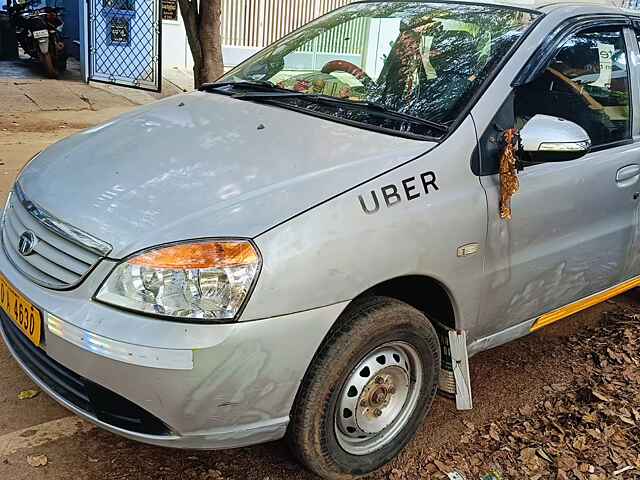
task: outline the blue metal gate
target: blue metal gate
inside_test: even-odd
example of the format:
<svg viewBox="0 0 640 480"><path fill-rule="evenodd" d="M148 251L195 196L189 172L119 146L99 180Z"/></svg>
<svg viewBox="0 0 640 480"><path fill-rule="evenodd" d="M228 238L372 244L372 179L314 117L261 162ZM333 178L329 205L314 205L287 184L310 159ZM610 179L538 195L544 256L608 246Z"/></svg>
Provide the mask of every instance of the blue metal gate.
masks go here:
<svg viewBox="0 0 640 480"><path fill-rule="evenodd" d="M88 0L89 14L89 80L155 91L161 91L161 37L160 0Z"/></svg>

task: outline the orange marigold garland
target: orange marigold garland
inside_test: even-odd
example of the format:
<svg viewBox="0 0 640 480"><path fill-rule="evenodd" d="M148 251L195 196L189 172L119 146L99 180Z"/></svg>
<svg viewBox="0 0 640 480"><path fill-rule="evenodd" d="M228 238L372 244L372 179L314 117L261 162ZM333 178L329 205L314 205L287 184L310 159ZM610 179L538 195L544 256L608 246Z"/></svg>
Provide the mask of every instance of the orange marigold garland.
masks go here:
<svg viewBox="0 0 640 480"><path fill-rule="evenodd" d="M512 128L505 131L503 137L505 146L500 159L500 165L499 169L500 177L500 218L509 220L512 216L511 211L511 196L519 190L519 182L517 174L518 166L517 154L519 142L518 129Z"/></svg>

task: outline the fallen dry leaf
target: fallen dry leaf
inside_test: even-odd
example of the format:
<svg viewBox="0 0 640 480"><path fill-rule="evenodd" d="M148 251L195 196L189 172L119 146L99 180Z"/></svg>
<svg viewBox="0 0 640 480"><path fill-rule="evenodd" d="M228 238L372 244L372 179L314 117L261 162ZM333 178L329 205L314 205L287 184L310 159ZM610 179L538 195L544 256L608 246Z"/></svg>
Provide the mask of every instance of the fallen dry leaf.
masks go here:
<svg viewBox="0 0 640 480"><path fill-rule="evenodd" d="M446 464L438 460L434 460L434 462L433 462L442 473L447 474L452 471L452 468L451 468Z"/></svg>
<svg viewBox="0 0 640 480"><path fill-rule="evenodd" d="M592 392L593 395L600 400L605 402L609 402L612 400L611 399L596 389L593 389Z"/></svg>
<svg viewBox="0 0 640 480"><path fill-rule="evenodd" d="M23 400L30 399L34 398L39 395L40 392L37 390L31 389L33 390L24 390L20 392L19 391L18 398L19 400Z"/></svg>
<svg viewBox="0 0 640 480"><path fill-rule="evenodd" d="M48 463L48 457L45 455L31 455L27 456L27 462L30 466L35 467L39 467L46 466Z"/></svg>
<svg viewBox="0 0 640 480"><path fill-rule="evenodd" d="M499 432L498 428L495 423L492 423L490 426L489 435L492 439L496 441L500 441L500 437L498 432Z"/></svg>
<svg viewBox="0 0 640 480"><path fill-rule="evenodd" d="M575 458L571 456L567 455L561 455L557 460L557 465L559 470L569 471L577 468L578 464Z"/></svg>
<svg viewBox="0 0 640 480"><path fill-rule="evenodd" d="M540 448L536 450L536 452L539 456L545 460L550 463L552 463L552 460L546 452L541 448Z"/></svg>
<svg viewBox="0 0 640 480"><path fill-rule="evenodd" d="M613 472L613 476L621 475L621 474L634 468L633 466L627 466L625 467L620 469Z"/></svg>

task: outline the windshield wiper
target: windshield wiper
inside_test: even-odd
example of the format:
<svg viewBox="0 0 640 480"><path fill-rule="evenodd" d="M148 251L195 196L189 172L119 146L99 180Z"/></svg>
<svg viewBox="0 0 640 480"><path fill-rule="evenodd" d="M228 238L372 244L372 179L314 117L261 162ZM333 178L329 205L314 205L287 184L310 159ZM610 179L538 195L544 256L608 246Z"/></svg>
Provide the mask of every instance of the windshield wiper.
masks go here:
<svg viewBox="0 0 640 480"><path fill-rule="evenodd" d="M214 92L225 87L230 87L232 88L220 91L234 96L239 94L232 92L235 90L240 90L251 95L259 93L264 93L269 94L277 92L292 93L299 93L283 88L279 87L271 82L265 80L249 81L242 80L244 81L230 81L207 83L202 84L199 88L199 91Z"/></svg>
<svg viewBox="0 0 640 480"><path fill-rule="evenodd" d="M356 100L344 99L327 96L322 96L318 99L323 102L341 104L345 104L351 106L359 106L379 113L388 118L394 118L400 120L404 120L416 124L424 125L439 131L443 133L447 133L449 129L446 125L425 119L409 114L392 110L382 104L365 100Z"/></svg>
<svg viewBox="0 0 640 480"><path fill-rule="evenodd" d="M240 92L232 94L233 98L249 100L264 100L284 98L299 98L316 103L335 105L343 105L349 108L364 109L371 111L380 116L387 118L401 120L415 124L423 125L443 133L447 133L449 129L446 125L417 117L410 114L394 111L379 103L368 101L351 100L319 94L312 94L283 89L277 88L273 90Z"/></svg>
<svg viewBox="0 0 640 480"><path fill-rule="evenodd" d="M272 90L258 91L246 91L230 94L234 98L250 100L263 98L264 99L286 97L302 97L310 95L308 94L294 91L282 88L277 87Z"/></svg>
<svg viewBox="0 0 640 480"><path fill-rule="evenodd" d="M428 127L444 134L448 133L449 129L447 125L428 120L409 114L392 110L379 103L368 101L353 100L318 94L305 93L279 87L268 81L243 81L239 82L223 82L203 84L199 89L206 91L216 91L220 88L233 86L232 91L220 90L225 94L237 99L243 100L266 101L287 98L297 98L319 104L340 105L353 109L365 109L380 117L399 120Z"/></svg>

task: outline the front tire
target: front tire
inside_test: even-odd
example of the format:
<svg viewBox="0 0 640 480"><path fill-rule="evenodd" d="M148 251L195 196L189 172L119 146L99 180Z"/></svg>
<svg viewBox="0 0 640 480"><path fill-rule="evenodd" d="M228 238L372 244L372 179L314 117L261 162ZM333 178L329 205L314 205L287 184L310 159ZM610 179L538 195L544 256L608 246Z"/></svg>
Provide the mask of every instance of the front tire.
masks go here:
<svg viewBox="0 0 640 480"><path fill-rule="evenodd" d="M60 41L56 35L54 35L51 40L50 48L52 45L55 49L54 65L59 75L67 71L67 62L68 56L64 42Z"/></svg>
<svg viewBox="0 0 640 480"><path fill-rule="evenodd" d="M323 343L310 366L296 398L287 435L292 451L307 468L324 478L338 479L367 474L379 468L395 457L413 437L429 410L437 391L440 362L440 347L437 335L429 320L418 310L402 302L384 297L371 297L361 301L357 301L344 312L338 324Z"/></svg>
<svg viewBox="0 0 640 480"><path fill-rule="evenodd" d="M43 66L48 77L55 80L58 76L58 72L54 65L54 61L52 57L51 52L44 54L40 53L40 59Z"/></svg>

